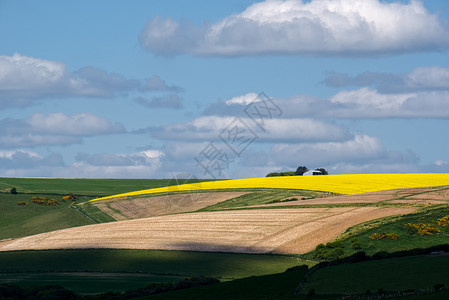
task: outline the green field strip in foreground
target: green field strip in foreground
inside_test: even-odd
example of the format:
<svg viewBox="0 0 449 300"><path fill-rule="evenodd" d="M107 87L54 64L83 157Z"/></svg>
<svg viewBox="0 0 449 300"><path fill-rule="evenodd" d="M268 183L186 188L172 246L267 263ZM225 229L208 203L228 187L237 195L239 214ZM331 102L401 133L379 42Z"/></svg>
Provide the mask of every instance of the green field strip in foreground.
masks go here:
<svg viewBox="0 0 449 300"><path fill-rule="evenodd" d="M196 299L292 299L300 300L313 299L344 299L344 295L358 294L363 298L368 290L373 297L368 299L378 299L376 293L381 289L385 291L398 291L413 290L421 288L430 290L429 294L397 298L401 299L445 299L449 292L443 292L433 293L433 287L438 283L449 285L449 279L445 267L449 262L449 256L417 256L376 260L354 263L341 264L334 266L326 266L314 272L308 277L303 289L299 290L301 294L295 295L296 289L306 274L307 270L297 270L276 274L240 279L229 282L171 292L142 298L143 299L181 299L185 300ZM308 294L313 288L315 295L310 297ZM423 270L422 274L417 270Z"/></svg>
<svg viewBox="0 0 449 300"><path fill-rule="evenodd" d="M90 294L103 293L107 291L118 292L132 289L136 289L144 287L151 283L174 282L184 279L184 276L157 275L151 274L129 273L106 273L84 272L79 272L53 273L49 272L47 273L10 273L0 274L0 283L5 284L13 284L22 287L44 286L51 285L58 285L79 294Z"/></svg>
<svg viewBox="0 0 449 300"><path fill-rule="evenodd" d="M87 272L126 273L144 273L160 275L181 276L204 276L220 278L224 280L228 280L252 276L269 274L282 272L291 267L304 264L312 265L316 262L306 261L294 256L225 253L159 250L133 250L111 249L97 249L75 250L70 249L66 250L22 251L0 252L0 273L20 273L29 272L33 273L46 272Z"/></svg>

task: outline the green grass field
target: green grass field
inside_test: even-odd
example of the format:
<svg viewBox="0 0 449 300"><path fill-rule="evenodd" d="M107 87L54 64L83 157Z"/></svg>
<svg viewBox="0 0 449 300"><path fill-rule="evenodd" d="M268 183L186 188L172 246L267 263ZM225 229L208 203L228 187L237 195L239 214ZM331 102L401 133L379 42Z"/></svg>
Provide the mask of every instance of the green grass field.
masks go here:
<svg viewBox="0 0 449 300"><path fill-rule="evenodd" d="M312 266L320 261L313 252L301 256L259 255L178 251L89 249L85 250L61 250L0 252L0 283L13 283L22 286L58 284L79 293L95 293L133 289L157 282L173 282L189 276L202 276L219 278L223 283L155 296L149 298L192 299L217 298L236 299L308 299L306 295L293 296L294 290L304 275L301 270L283 273L289 267L306 264ZM83 203L95 197L155 187L166 186L177 182L170 180L63 179L36 179L0 178L0 239L15 238L54 230L100 222L109 222L114 220L91 205L76 205L81 211L70 208L68 202L55 206L42 206L30 203L27 207L16 205L20 201L29 201L32 196L43 196L60 200L63 193L71 192L79 196L77 203ZM391 290L418 288L431 288L438 283L449 287L448 277L449 256L416 256L326 267L313 273L305 286L304 293L312 289L317 293L315 299L335 299L335 294L350 292L364 293L368 290L375 292L380 289ZM424 248L449 242L449 226L436 225L437 219L449 215L449 209L446 205L422 206L421 210L411 215L379 219L355 226L342 235L343 256L348 256L358 251L363 251L370 255L381 251L392 252L417 248ZM207 211L230 209L252 209L247 206L275 203L294 196L307 199L321 197L322 193L310 191L258 189L246 191L250 193L201 209ZM441 232L422 236L408 234L404 227L405 223L424 223L438 227ZM316 207L355 206L412 206L416 204L394 203L382 203L322 204ZM401 237L396 240L374 240L369 237L375 233L395 233ZM444 292L421 298L418 294L410 299L435 299L448 294ZM354 249L351 245L352 238L357 238L361 249ZM9 190L16 186L18 194L12 195ZM304 206L287 206L291 208Z"/></svg>
<svg viewBox="0 0 449 300"><path fill-rule="evenodd" d="M48 178L0 178L0 190L9 191L12 187L16 187L18 193L26 193L35 194L39 193L48 194L63 194L71 192L77 195L86 195L92 198L140 190L167 186L176 184L176 181L171 179L70 179ZM206 180L199 180L192 179L188 180L183 180L183 183L190 183Z"/></svg>
<svg viewBox="0 0 449 300"><path fill-rule="evenodd" d="M181 280L185 277L179 276L160 275L131 273L97 273L93 272L53 273L14 273L0 274L0 283L5 284L13 284L22 287L42 286L51 285L58 285L75 292L79 294L91 294L102 293L110 291L114 292L118 292L131 289L137 289L145 286L150 283L173 282Z"/></svg>
<svg viewBox="0 0 449 300"><path fill-rule="evenodd" d="M449 287L449 278L447 268L449 261L449 256L415 256L362 262L325 267L316 271L309 277L299 295L295 296L295 290L306 274L304 270L291 271L278 274L246 278L218 284L167 293L148 297L143 299L341 299L342 295L353 294L364 294L369 290L372 295L377 293L381 289L386 292L425 289L432 289L437 284L444 284ZM403 297L398 299L446 299L447 293L434 293L417 296ZM307 294L313 289L315 294L312 298Z"/></svg>
<svg viewBox="0 0 449 300"><path fill-rule="evenodd" d="M62 200L62 195L70 192L78 196L77 202L81 203L97 197L141 189L159 187L176 184L176 180L166 179L59 179L37 178L0 178L0 240L10 238L16 238L55 230L101 222L115 221L113 219L93 208L88 211L82 211L88 216L92 214L91 218L87 217L73 209L68 207L70 203L62 203L57 206L43 206L30 203L28 206L20 206L16 204L20 201L29 202L32 196L41 196ZM10 191L14 186L19 194L11 194ZM193 182L198 180L187 180L187 182Z"/></svg>
<svg viewBox="0 0 449 300"><path fill-rule="evenodd" d="M16 238L65 228L93 224L90 220L69 207L69 203L61 202L61 205L51 206L40 205L29 202L33 194L0 194L0 240L8 238ZM25 201L30 204L26 206L20 206L16 203L20 201ZM62 198L54 196L58 201Z"/></svg>
<svg viewBox="0 0 449 300"><path fill-rule="evenodd" d="M386 291L390 291L416 289L414 290L432 288L437 284L443 284L449 288L449 278L448 274L449 260L449 256L443 256L423 255L408 257L386 259L333 266L326 267L318 270L311 275L304 286L305 292L313 288L317 294L330 293L343 294L349 292L363 294L367 291L376 292L380 289Z"/></svg>
<svg viewBox="0 0 449 300"><path fill-rule="evenodd" d="M307 262L295 257L278 255L259 255L224 253L197 252L179 251L147 250L89 249L87 250L62 250L28 251L0 252L0 269L1 273L42 272L101 272L112 273L117 272L146 273L164 275L195 276L204 276L220 278L224 280L228 280L250 276L281 272L292 266L301 265Z"/></svg>
<svg viewBox="0 0 449 300"><path fill-rule="evenodd" d="M0 252L0 282L14 283L23 286L38 285L61 276L56 282L61 285L77 292L88 293L106 292L110 286L120 290L137 287L137 282L141 288L147 284L140 284L145 282L172 282L181 278L193 276L202 276L219 278L222 282L246 277L269 274L282 272L291 267L304 264L314 264L295 257L275 255L261 255L197 252L177 251L141 250L108 250L92 249L90 250L60 250ZM132 278L136 278L136 284L132 283ZM84 285L89 280L89 287ZM70 282L70 278L77 279ZM98 287L93 283L98 282Z"/></svg>
<svg viewBox="0 0 449 300"><path fill-rule="evenodd" d="M263 299L300 299L304 297L294 296L296 287L305 275L307 271L299 270L270 275L260 276L247 278L206 286L171 292L143 298L144 299L184 299L188 300L205 299L252 299L256 300Z"/></svg>
<svg viewBox="0 0 449 300"><path fill-rule="evenodd" d="M445 206L429 207L412 214L401 216L388 217L375 220L360 224L348 229L339 239L342 243L343 256L349 256L359 251L363 251L368 255L372 255L379 252L394 252L419 248L426 248L449 243L449 226L438 225L437 220L445 216L449 215L449 207ZM416 224L420 223L429 224L436 227L440 232L434 232L428 235L409 234L404 226L408 223ZM377 233L380 234L396 234L400 236L397 240L381 239L381 240L369 238ZM318 261L323 260L316 256L317 251L313 251L301 256L307 259L314 259ZM355 237L361 246L356 249L352 246L352 241Z"/></svg>

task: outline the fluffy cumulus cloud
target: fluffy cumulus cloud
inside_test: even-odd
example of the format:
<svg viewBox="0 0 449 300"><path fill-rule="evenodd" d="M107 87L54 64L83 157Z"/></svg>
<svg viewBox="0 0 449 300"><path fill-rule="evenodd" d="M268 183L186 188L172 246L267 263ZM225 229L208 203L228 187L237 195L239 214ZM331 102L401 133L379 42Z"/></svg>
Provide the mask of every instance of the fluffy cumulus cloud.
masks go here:
<svg viewBox="0 0 449 300"><path fill-rule="evenodd" d="M36 113L25 119L19 119L7 118L0 120L0 147L7 148L50 145L64 145L76 143L80 143L83 137L87 137L112 134L120 134L125 132L124 126L120 123L114 123L106 119L90 113L85 113L68 115L61 113L56 113L45 115L41 113Z"/></svg>
<svg viewBox="0 0 449 300"><path fill-rule="evenodd" d="M44 156L32 151L24 150L14 150L12 151L0 151L0 176L23 177L45 176L50 177L85 178L160 178L165 176L158 174L161 164L161 159L164 155L160 150L147 150L136 153L126 154L117 153L111 154L106 153L94 154L79 153L76 157L76 161L70 164L65 164L60 154L52 154Z"/></svg>
<svg viewBox="0 0 449 300"><path fill-rule="evenodd" d="M260 142L287 141L337 141L349 139L352 135L345 129L340 126L306 118L302 119L271 119L265 121L264 131L260 130L251 118L243 118L212 116L198 117L189 123L181 123L146 129L151 133L153 137L166 140L203 141L218 139L222 136L226 136L236 134L236 138L247 137L256 139Z"/></svg>
<svg viewBox="0 0 449 300"><path fill-rule="evenodd" d="M157 54L168 55L187 53L198 55L219 55L228 56L272 54L333 55L363 55L384 54L446 49L449 44L449 33L436 14L430 13L419 0L415 0L405 3L397 1L391 2L376 0L268 0L251 5L243 12L231 15L215 23L196 26L188 22L178 22L169 18L156 17L147 23L140 37L141 44L149 51Z"/></svg>
<svg viewBox="0 0 449 300"><path fill-rule="evenodd" d="M61 155L57 154L52 154L44 156L32 151L19 149L10 151L0 150L0 176L11 177L46 176L53 176L53 171L58 169L64 165L64 163Z"/></svg>
<svg viewBox="0 0 449 300"><path fill-rule="evenodd" d="M166 91L167 92L179 92L183 90L176 86L169 86L160 78L156 75L148 79L142 80L132 79L128 79L121 75L107 72L103 70L90 66L85 67L73 72L68 72L65 63L26 56L18 54L11 56L0 56L0 109L11 107L21 107L29 105L33 99L53 97L92 97L111 98L122 93L137 92L141 93Z"/></svg>
<svg viewBox="0 0 449 300"><path fill-rule="evenodd" d="M91 178L161 178L162 176L158 172L161 166L161 159L165 154L158 150L147 150L142 152L128 154L116 153L103 153L95 154L79 153L76 157L76 161L65 168L60 168L55 171L55 175L61 177L73 177L76 173L76 177Z"/></svg>
<svg viewBox="0 0 449 300"><path fill-rule="evenodd" d="M393 94L382 94L375 90L368 88L361 88L361 89L349 91L343 91L338 93L329 99L329 105L337 108L333 111L328 111L327 115L339 118L434 118L449 118L449 91L437 91Z"/></svg>
<svg viewBox="0 0 449 300"><path fill-rule="evenodd" d="M324 164L329 165L338 161L354 161L370 158L378 158L385 154L385 150L378 139L364 135L358 135L351 140L343 142L306 143L296 144L275 144L272 149L272 154L275 160L282 164L288 164L292 157L301 157L302 160L314 165L319 165Z"/></svg>
<svg viewBox="0 0 449 300"><path fill-rule="evenodd" d="M298 166L292 164L292 158L300 158L300 161L294 161L293 163L301 164L305 164L310 168L324 167L333 174L350 173L414 172L418 172L422 167L418 166L419 158L413 151L391 151L385 148L380 139L363 134L356 134L353 139L347 141L339 142L306 143L296 144L275 144L272 148L270 154L270 164L278 168L272 168L273 171L290 170Z"/></svg>
<svg viewBox="0 0 449 300"><path fill-rule="evenodd" d="M449 68L437 66L433 66L429 67L420 67L416 68L410 72L405 74L378 73L374 72L366 72L352 76L345 74L334 72L328 73L324 83L328 85L337 87L354 86L373 86L381 92L387 93L413 92L435 90L449 90Z"/></svg>
<svg viewBox="0 0 449 300"><path fill-rule="evenodd" d="M442 80L438 87L430 88L428 84L425 89L404 90L400 92L382 92L375 87L364 87L351 90L343 90L328 98L323 98L307 95L294 95L288 98L274 98L273 101L283 112L282 117L293 119L303 118L326 119L363 119L408 118L449 118L449 88L443 88L444 84ZM232 116L241 115L248 105L244 102L226 100L224 101L219 101L206 108L203 112L205 116L211 115ZM415 85L424 86L424 81L415 81ZM246 95L241 96L232 99L238 99Z"/></svg>
<svg viewBox="0 0 449 300"><path fill-rule="evenodd" d="M158 97L154 97L150 99L148 99L141 97L135 99L136 102L148 108L156 108L177 109L181 109L183 106L180 96L177 94L170 94L164 96Z"/></svg>

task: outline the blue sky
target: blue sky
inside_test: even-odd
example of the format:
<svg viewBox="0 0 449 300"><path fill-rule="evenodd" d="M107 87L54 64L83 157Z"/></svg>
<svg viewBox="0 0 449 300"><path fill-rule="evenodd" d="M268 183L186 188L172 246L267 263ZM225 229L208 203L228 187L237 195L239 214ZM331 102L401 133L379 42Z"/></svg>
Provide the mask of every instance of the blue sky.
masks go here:
<svg viewBox="0 0 449 300"><path fill-rule="evenodd" d="M269 172L292 170L301 164L313 168L324 167L331 173L449 172L449 56L449 1L312 0L224 1L0 1L0 167L0 176L29 177L152 178L170 178L179 174L192 174L197 177L234 178L265 176Z"/></svg>

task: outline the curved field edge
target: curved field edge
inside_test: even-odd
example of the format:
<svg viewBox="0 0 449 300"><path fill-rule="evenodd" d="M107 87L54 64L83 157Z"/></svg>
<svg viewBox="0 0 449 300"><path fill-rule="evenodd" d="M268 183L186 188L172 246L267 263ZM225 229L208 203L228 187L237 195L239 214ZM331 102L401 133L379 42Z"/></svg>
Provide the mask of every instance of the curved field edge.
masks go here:
<svg viewBox="0 0 449 300"><path fill-rule="evenodd" d="M113 221L157 216L162 215L185 213L200 211L221 210L267 204L289 202L300 199L313 199L333 196L335 194L311 191L299 190L273 189L226 189L219 190L168 192L137 196L114 198L108 199L104 201L86 202L75 205L74 208L94 219L95 223L100 223Z"/></svg>
<svg viewBox="0 0 449 300"><path fill-rule="evenodd" d="M123 197L166 192L223 189L256 188L297 189L328 192L343 194L354 194L377 191L404 188L449 185L449 173L412 173L408 174L352 174L336 175L314 176L293 176L271 177L252 178L202 182L163 187L113 195L89 200L96 201L119 197Z"/></svg>
<svg viewBox="0 0 449 300"><path fill-rule="evenodd" d="M312 250L320 243L325 243L332 240L349 227L368 220L385 216L413 212L414 208L350 207L346 208L318 208L220 211L212 212L202 212L154 217L91 225L66 229L27 237L0 244L0 251L39 249L112 248L156 249L202 251L250 253L305 253Z"/></svg>
<svg viewBox="0 0 449 300"><path fill-rule="evenodd" d="M445 205L437 205L419 209L419 210L413 213L383 217L358 224L349 228L335 239L332 243L341 242L342 250L340 257L348 257L358 252L362 251L368 255L373 255L377 253L392 253L402 251L408 251L417 248L428 248L446 244L449 244L449 226L439 225L437 221L438 219L449 215L449 206ZM404 226L404 224L412 223L416 224L420 223L431 224L441 231L430 235L410 235ZM398 240L381 239L381 240L370 238L375 233L380 234L395 234L399 236ZM327 260L324 258L317 257L317 249L300 256L306 259L320 261ZM356 250L353 246L353 239L357 239L359 245Z"/></svg>

